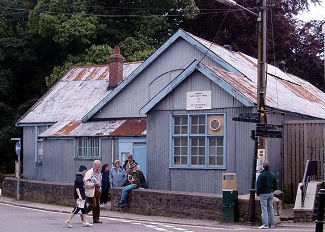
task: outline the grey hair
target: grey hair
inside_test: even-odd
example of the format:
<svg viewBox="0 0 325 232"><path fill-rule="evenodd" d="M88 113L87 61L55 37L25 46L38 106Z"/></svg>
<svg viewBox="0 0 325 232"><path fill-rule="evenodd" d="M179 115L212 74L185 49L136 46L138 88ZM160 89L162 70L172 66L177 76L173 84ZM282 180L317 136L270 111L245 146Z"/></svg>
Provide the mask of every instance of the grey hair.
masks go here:
<svg viewBox="0 0 325 232"><path fill-rule="evenodd" d="M95 165L101 162L100 160L94 160L93 165Z"/></svg>

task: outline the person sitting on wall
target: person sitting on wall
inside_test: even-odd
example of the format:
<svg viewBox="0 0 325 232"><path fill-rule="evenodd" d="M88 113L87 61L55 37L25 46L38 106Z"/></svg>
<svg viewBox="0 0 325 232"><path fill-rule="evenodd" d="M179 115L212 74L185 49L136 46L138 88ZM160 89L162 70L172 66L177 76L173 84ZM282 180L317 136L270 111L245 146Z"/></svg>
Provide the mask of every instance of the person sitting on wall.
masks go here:
<svg viewBox="0 0 325 232"><path fill-rule="evenodd" d="M278 189L277 184L277 182L275 174L268 169L270 169L270 165L269 161L265 161L263 165L264 169L258 177L257 183L256 186L256 192L259 197L260 195L260 201L262 213L262 222L263 224L259 227L257 228L261 229L265 229L269 228L269 223L271 228L275 228L275 221L273 205L274 191ZM268 218L270 217L270 223L268 219Z"/></svg>
<svg viewBox="0 0 325 232"><path fill-rule="evenodd" d="M91 211L93 211L93 223L101 223L103 222L99 221L100 211L100 198L101 192L102 174L100 173L101 161L96 159L93 163L93 168L89 169L85 175L84 179L85 181L85 188L86 186L85 192L87 199L87 201L89 204L87 211L88 214Z"/></svg>
<svg viewBox="0 0 325 232"><path fill-rule="evenodd" d="M127 180L125 184L123 185L125 186L130 184L131 182L132 177L132 173L134 169L138 163L133 159L133 155L132 154L128 154L127 156L127 160L125 160L123 167L127 174Z"/></svg>
<svg viewBox="0 0 325 232"><path fill-rule="evenodd" d="M120 160L116 160L114 163L114 167L112 167L109 173L109 181L111 185L112 183L112 187L122 187L127 180L127 175L125 171L120 165Z"/></svg>
<svg viewBox="0 0 325 232"><path fill-rule="evenodd" d="M107 207L107 203L109 198L109 187L110 189L109 175L110 171L109 170L109 166L106 162L102 167L101 173L102 175L102 186L101 184L102 192L100 198L100 206L103 207Z"/></svg>
<svg viewBox="0 0 325 232"><path fill-rule="evenodd" d="M128 193L132 190L137 188L142 189L146 188L147 186L146 180L141 170L139 165L137 165L135 169L134 168L132 177L131 181L131 184L124 187L122 191L122 194L120 202L119 201L118 206L126 205L127 203L127 199Z"/></svg>

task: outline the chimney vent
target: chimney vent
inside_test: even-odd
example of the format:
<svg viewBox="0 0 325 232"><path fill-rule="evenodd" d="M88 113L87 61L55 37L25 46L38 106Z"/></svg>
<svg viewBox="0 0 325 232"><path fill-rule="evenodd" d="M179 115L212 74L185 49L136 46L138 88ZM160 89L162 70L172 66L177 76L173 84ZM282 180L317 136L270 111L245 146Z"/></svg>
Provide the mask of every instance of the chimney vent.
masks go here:
<svg viewBox="0 0 325 232"><path fill-rule="evenodd" d="M232 46L230 45L224 45L224 49L225 48L230 52L232 52Z"/></svg>
<svg viewBox="0 0 325 232"><path fill-rule="evenodd" d="M120 54L120 48L117 44L114 48L114 53L108 58L109 70L109 84L108 89L111 89L116 87L123 79L123 65L125 61L125 58L121 55Z"/></svg>

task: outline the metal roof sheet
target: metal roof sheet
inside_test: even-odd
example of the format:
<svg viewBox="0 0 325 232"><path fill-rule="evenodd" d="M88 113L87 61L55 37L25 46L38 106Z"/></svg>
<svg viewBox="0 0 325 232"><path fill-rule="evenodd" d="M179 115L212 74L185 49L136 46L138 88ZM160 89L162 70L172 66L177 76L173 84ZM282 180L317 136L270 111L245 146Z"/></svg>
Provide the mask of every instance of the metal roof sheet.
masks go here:
<svg viewBox="0 0 325 232"><path fill-rule="evenodd" d="M74 67L43 96L17 123L39 123L65 121L72 121L81 120L82 117L102 100L106 96L112 91L107 89L109 78L109 69L108 65L98 65L96 66L80 66ZM130 75L142 62L134 62L130 63L125 63L123 70L123 79Z"/></svg>
<svg viewBox="0 0 325 232"><path fill-rule="evenodd" d="M42 133L39 137L82 137L87 136L91 137L102 136L142 136L146 135L146 118L139 118L137 119L113 120L86 122L84 123L80 121L62 121L56 123L48 129Z"/></svg>
<svg viewBox="0 0 325 232"><path fill-rule="evenodd" d="M296 113L325 119L325 94L310 83L290 74L287 74L293 82L272 75L268 75L266 95L266 104L268 107ZM257 82L250 80L245 76L232 73L216 67L207 64L203 64L215 73L220 78L221 78L230 85L234 87L237 91L241 93L249 100L256 104L257 102Z"/></svg>

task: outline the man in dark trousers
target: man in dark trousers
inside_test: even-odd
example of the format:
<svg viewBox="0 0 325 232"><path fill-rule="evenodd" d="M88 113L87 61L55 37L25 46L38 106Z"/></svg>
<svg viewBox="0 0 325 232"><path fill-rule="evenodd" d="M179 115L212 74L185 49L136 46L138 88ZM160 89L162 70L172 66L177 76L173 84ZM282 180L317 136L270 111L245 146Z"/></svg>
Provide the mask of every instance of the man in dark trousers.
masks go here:
<svg viewBox="0 0 325 232"><path fill-rule="evenodd" d="M263 167L264 168L260 175L259 175L256 186L256 192L259 197L260 195L260 201L262 213L262 222L263 224L259 227L257 228L262 229L268 229L270 224L271 229L275 227L275 218L274 214L273 205L274 191L277 190L277 182L276 177L273 172L270 171L270 165L269 161L265 161ZM270 221L269 223L269 219L270 217Z"/></svg>

